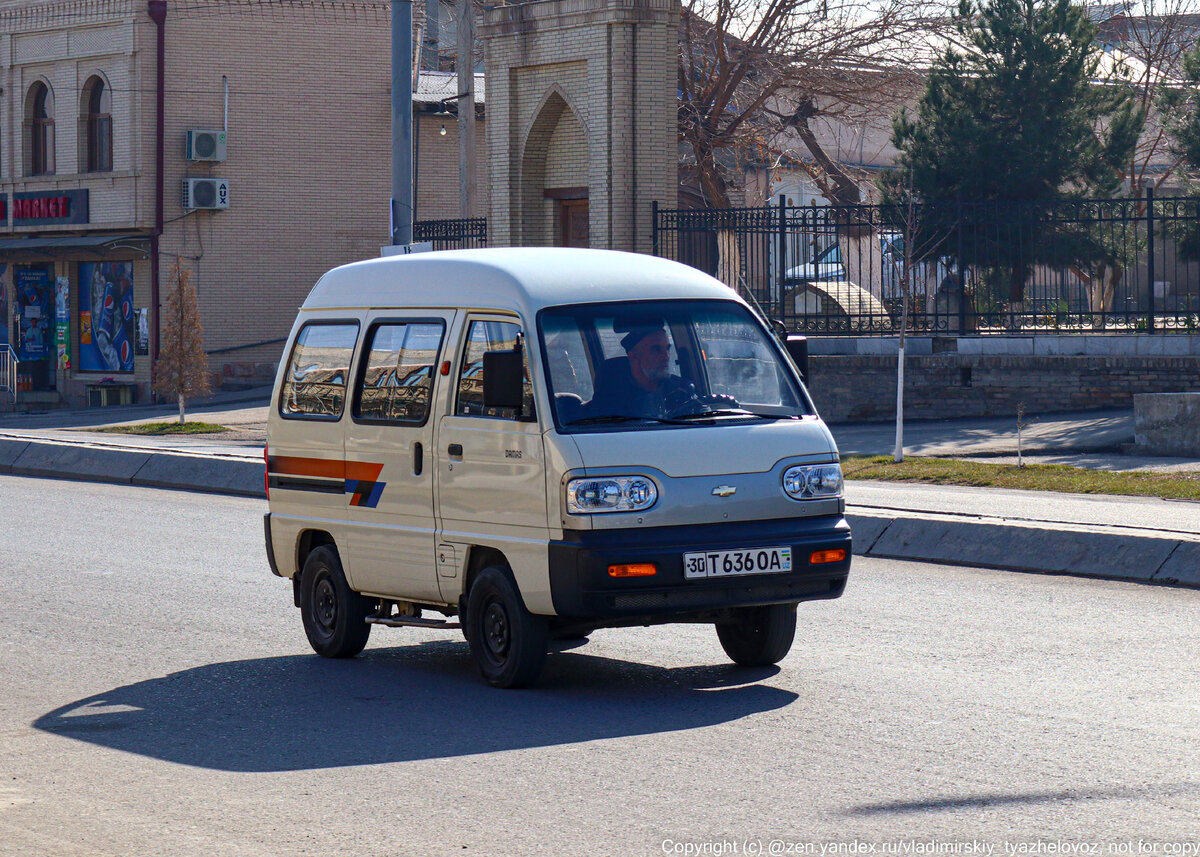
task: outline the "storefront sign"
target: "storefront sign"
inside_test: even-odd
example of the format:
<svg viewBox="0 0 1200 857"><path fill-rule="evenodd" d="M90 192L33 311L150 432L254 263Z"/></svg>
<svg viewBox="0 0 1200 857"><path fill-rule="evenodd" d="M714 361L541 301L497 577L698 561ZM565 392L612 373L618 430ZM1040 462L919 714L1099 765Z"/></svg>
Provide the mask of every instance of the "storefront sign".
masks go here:
<svg viewBox="0 0 1200 857"><path fill-rule="evenodd" d="M57 277L56 282L55 293L56 297L55 306L55 337L57 357L57 366L59 370L69 370L71 366L70 309L69 280L65 277Z"/></svg>
<svg viewBox="0 0 1200 857"><path fill-rule="evenodd" d="M85 224L89 222L89 191L84 189L13 193L13 226L49 225L54 224Z"/></svg>

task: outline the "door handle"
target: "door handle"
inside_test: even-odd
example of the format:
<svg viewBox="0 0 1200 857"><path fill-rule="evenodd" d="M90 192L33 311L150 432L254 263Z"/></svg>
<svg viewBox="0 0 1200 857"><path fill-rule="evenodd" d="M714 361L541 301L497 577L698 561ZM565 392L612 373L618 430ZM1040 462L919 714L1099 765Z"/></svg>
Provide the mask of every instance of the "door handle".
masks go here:
<svg viewBox="0 0 1200 857"><path fill-rule="evenodd" d="M448 446L447 451L450 456L461 459L463 455L463 448L461 444L453 443Z"/></svg>
<svg viewBox="0 0 1200 857"><path fill-rule="evenodd" d="M413 476L421 476L423 469L423 445L419 442L413 443Z"/></svg>

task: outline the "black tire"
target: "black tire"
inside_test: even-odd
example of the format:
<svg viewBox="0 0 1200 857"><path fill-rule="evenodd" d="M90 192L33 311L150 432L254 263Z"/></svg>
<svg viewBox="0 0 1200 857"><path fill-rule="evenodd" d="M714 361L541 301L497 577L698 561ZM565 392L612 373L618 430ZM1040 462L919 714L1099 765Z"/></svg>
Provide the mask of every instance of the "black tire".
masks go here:
<svg viewBox="0 0 1200 857"><path fill-rule="evenodd" d="M735 608L733 621L717 623L715 627L722 647L731 660L739 665L751 667L772 665L782 660L789 652L793 642L796 628L796 604L780 604L759 607Z"/></svg>
<svg viewBox="0 0 1200 857"><path fill-rule="evenodd" d="M350 658L361 652L367 643L371 628L364 620L375 608L374 602L351 589L345 577L336 548L326 545L317 548L310 553L305 563L301 580L301 609L304 628L309 641L315 652L326 658Z"/></svg>
<svg viewBox="0 0 1200 857"><path fill-rule="evenodd" d="M483 678L492 686L502 688L515 688L527 686L535 682L540 674L546 657L548 635L546 618L532 614L527 610L514 582L505 570L494 566L483 569L470 587L464 628L472 655Z"/></svg>

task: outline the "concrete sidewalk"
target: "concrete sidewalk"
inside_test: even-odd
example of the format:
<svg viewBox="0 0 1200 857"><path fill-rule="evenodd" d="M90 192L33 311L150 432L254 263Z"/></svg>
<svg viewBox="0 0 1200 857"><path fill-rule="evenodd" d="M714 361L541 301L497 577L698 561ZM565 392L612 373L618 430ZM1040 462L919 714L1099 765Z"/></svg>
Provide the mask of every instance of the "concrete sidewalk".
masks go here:
<svg viewBox="0 0 1200 857"><path fill-rule="evenodd" d="M847 515L853 527L856 553L871 556L1200 587L1200 503L1137 498L851 481L847 485ZM233 432L207 436L147 437L95 432L104 423L172 420L176 411L167 407L140 407L0 417L0 474L88 480L263 498L263 444L266 428L266 389L218 397L188 411L190 417L233 427ZM1200 472L1200 460L1131 458L1119 452L1133 432L1131 411L1033 417L1022 438L1028 458L1106 469L1183 470ZM1015 424L1010 420L913 421L906 425L906 454L982 457L998 462L1015 456ZM832 425L842 453L890 454L894 436L893 424Z"/></svg>

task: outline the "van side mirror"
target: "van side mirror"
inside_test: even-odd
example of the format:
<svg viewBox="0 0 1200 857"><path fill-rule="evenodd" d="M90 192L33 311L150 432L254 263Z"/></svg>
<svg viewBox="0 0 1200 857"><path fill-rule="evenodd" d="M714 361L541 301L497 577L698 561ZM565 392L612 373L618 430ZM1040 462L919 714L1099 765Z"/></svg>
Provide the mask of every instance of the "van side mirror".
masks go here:
<svg viewBox="0 0 1200 857"><path fill-rule="evenodd" d="M520 412L523 404L524 372L522 351L518 349L486 351L483 356L483 403L485 408L512 408Z"/></svg>

